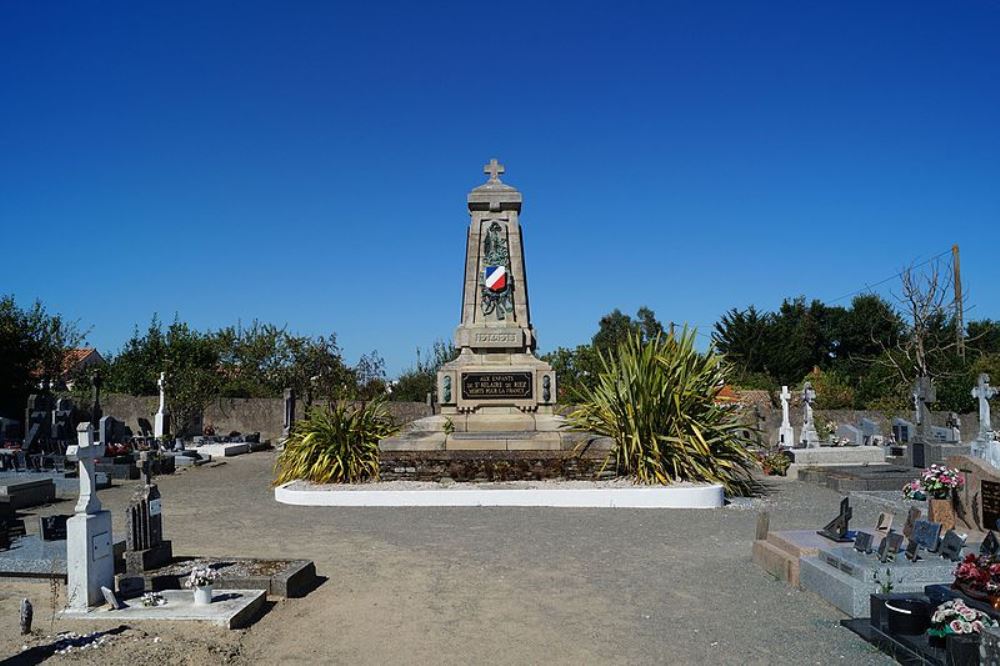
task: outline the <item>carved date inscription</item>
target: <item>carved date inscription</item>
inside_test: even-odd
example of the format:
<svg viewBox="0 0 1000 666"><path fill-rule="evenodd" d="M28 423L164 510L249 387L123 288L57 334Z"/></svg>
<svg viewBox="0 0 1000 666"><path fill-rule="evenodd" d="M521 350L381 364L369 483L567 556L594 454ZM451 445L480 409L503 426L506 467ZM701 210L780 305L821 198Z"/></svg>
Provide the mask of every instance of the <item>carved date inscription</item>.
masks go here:
<svg viewBox="0 0 1000 666"><path fill-rule="evenodd" d="M485 372L462 373L462 397L467 400L482 399L531 399L533 395L533 377L531 372L509 372L505 373Z"/></svg>

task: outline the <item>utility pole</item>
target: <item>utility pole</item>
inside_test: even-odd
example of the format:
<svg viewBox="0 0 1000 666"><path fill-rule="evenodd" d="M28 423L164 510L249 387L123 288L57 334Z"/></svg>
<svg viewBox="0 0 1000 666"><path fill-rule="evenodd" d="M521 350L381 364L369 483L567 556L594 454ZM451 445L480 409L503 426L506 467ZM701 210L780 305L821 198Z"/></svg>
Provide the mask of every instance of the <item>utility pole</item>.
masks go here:
<svg viewBox="0 0 1000 666"><path fill-rule="evenodd" d="M954 244L952 248L954 277L955 310L957 351L961 358L965 358L963 303L962 289L960 269L960 261L959 248L958 244Z"/></svg>

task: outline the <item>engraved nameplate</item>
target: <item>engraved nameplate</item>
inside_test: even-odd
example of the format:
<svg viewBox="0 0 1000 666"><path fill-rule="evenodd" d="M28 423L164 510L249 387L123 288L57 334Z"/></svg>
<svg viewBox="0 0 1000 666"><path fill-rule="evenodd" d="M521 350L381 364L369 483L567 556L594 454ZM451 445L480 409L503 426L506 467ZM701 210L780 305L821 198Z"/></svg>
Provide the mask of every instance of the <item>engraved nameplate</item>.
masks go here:
<svg viewBox="0 0 1000 666"><path fill-rule="evenodd" d="M461 374L462 390L462 398L466 400L483 399L531 399L533 395L533 374L529 372L470 372Z"/></svg>
<svg viewBox="0 0 1000 666"><path fill-rule="evenodd" d="M997 520L1000 519L1000 483L983 480L981 483L981 500L983 523L983 529L997 529Z"/></svg>
<svg viewBox="0 0 1000 666"><path fill-rule="evenodd" d="M155 516L161 514L161 499L154 499L149 501L149 516Z"/></svg>

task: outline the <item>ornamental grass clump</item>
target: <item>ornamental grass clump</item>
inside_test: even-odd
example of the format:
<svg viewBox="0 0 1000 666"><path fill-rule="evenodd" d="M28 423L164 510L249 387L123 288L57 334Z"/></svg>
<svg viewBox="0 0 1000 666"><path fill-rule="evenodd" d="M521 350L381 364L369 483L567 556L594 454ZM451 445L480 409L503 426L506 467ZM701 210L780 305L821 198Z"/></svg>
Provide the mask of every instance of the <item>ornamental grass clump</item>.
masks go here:
<svg viewBox="0 0 1000 666"><path fill-rule="evenodd" d="M725 384L725 365L716 352L700 353L694 347L694 332L685 329L679 337L658 337L648 341L633 337L624 342L610 355L601 354L601 370L595 386L583 389L578 396L579 406L568 417L570 426L612 438L616 444L606 464L614 463L619 474L646 484L669 484L682 481L720 483L729 495L747 495L759 490L750 473L754 466L752 431L734 408L717 402L716 398Z"/></svg>
<svg viewBox="0 0 1000 666"><path fill-rule="evenodd" d="M313 409L307 418L295 423L292 432L275 464L275 485L295 480L305 480L317 483L353 483L379 479L379 441L397 431L386 408L384 400L379 399L357 405L340 403L327 407Z"/></svg>

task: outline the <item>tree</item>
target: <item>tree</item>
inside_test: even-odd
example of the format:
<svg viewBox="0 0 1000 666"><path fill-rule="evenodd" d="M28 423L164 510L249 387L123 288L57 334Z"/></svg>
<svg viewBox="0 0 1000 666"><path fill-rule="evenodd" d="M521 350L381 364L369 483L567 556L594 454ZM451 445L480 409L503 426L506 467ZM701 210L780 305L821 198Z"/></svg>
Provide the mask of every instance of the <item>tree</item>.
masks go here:
<svg viewBox="0 0 1000 666"><path fill-rule="evenodd" d="M0 413L21 421L28 396L44 381L54 382L61 377L66 352L82 343L86 335L79 330L77 323L67 321L58 315L49 315L39 300L27 309L19 307L12 295L0 297Z"/></svg>
<svg viewBox="0 0 1000 666"><path fill-rule="evenodd" d="M390 396L393 401L401 401L424 402L428 393L433 394L435 390L437 373L443 365L457 357L459 351L453 344L438 340L433 343L430 350L422 355L418 347L416 365L401 374L392 388Z"/></svg>

